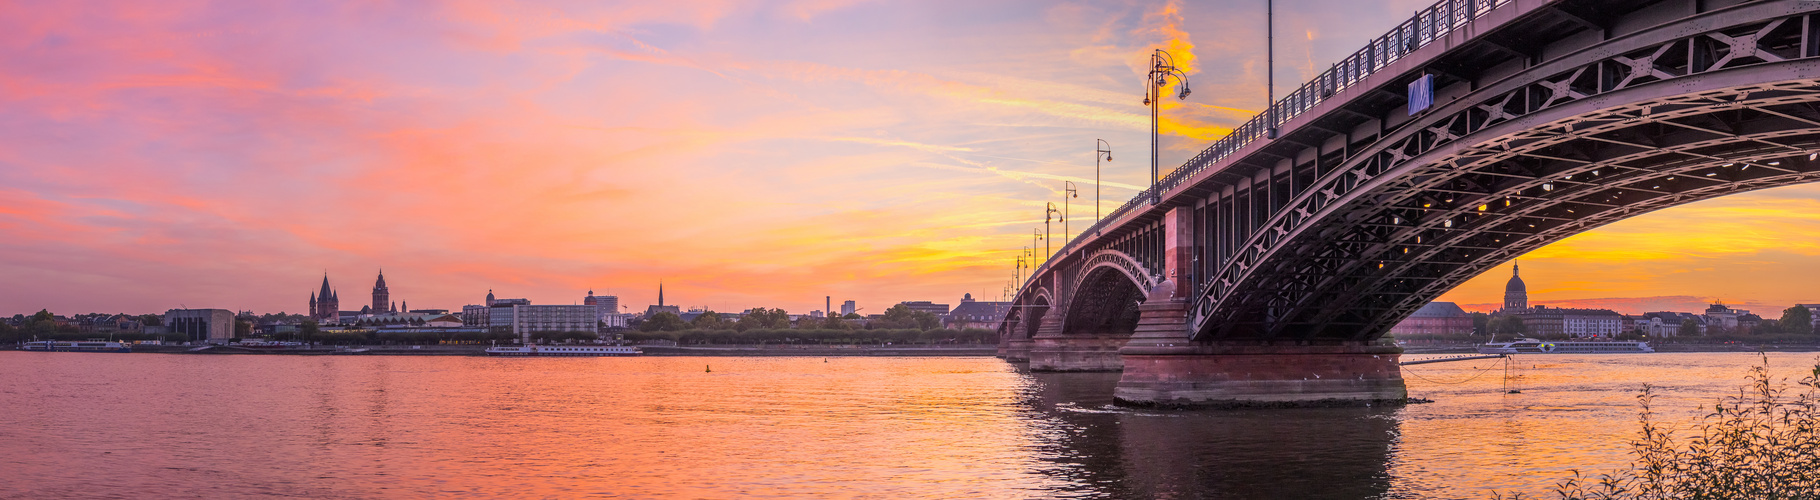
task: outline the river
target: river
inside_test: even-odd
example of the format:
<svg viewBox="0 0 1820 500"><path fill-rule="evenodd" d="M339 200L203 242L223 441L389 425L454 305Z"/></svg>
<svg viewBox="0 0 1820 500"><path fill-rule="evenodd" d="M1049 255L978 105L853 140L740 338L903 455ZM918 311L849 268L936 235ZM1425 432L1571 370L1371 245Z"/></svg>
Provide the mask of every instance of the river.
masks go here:
<svg viewBox="0 0 1820 500"><path fill-rule="evenodd" d="M1109 405L1117 374L1035 374L994 358L699 358L685 357L514 359L432 356L270 356L0 352L0 498L94 497L533 498L769 497L776 498L1488 498L1492 491L1541 495L1573 469L1593 474L1626 464L1637 427L1636 388L1656 384L1658 418L1683 424L1719 397L1737 392L1758 354L1521 355L1507 381L1501 360L1414 365L1404 370L1411 394L1435 402L1401 407L1218 411L1145 411ZM1815 354L1768 354L1774 375L1799 380L1815 363Z"/></svg>

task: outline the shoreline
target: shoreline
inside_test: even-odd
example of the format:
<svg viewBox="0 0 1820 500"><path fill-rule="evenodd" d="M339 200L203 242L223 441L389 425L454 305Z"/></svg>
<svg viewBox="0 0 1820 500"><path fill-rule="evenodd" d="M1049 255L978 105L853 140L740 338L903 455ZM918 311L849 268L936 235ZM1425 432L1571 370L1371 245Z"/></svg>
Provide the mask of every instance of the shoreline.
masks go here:
<svg viewBox="0 0 1820 500"><path fill-rule="evenodd" d="M1657 353L1688 353L1775 352L1820 352L1820 344L1747 344L1743 343L1727 344L1660 344L1650 343ZM1431 344L1427 345L1403 345L1404 355L1421 354L1468 354L1477 352L1477 344Z"/></svg>
<svg viewBox="0 0 1820 500"><path fill-rule="evenodd" d="M767 357L989 357L997 355L997 345L974 344L961 346L835 346L789 345L766 346L748 345L655 346L638 346L646 356ZM217 355L267 355L326 356L330 355L467 356L485 357L487 345L379 346L319 346L312 348L259 349L229 346L214 346L197 352L193 346L141 345L133 347L133 353ZM1658 353L1804 352L1820 352L1820 344L1735 344L1652 344ZM1405 345L1402 355L1443 355L1476 353L1477 344L1449 343L1441 344ZM19 350L15 345L2 350Z"/></svg>
<svg viewBox="0 0 1820 500"><path fill-rule="evenodd" d="M996 345L973 345L946 347L908 346L786 346L764 347L745 345L730 345L709 347L679 346L636 346L643 351L642 356L790 357L957 357L996 356ZM198 351L196 346L139 345L127 354L140 353L203 355L371 356L376 355L425 356L465 356L486 357L486 345L439 346L344 346L319 346L312 348L285 348L273 349L226 346L214 346ZM7 350L20 350L15 347Z"/></svg>

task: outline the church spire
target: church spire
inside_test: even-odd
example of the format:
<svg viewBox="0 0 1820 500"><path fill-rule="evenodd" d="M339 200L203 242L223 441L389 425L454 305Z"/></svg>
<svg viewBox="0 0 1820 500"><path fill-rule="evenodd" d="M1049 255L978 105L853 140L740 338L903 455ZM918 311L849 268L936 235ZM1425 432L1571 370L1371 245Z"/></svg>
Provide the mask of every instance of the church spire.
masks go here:
<svg viewBox="0 0 1820 500"><path fill-rule="evenodd" d="M664 300L662 279L660 280L658 295L658 304L661 308L664 304Z"/></svg>

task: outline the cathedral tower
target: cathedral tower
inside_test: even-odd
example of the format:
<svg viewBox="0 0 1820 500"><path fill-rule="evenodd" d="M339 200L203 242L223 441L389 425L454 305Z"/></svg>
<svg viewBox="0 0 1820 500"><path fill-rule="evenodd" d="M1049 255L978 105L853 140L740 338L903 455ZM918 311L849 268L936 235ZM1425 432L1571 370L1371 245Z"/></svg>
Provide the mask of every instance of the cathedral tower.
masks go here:
<svg viewBox="0 0 1820 500"><path fill-rule="evenodd" d="M379 314L391 311L389 304L389 291L386 285L383 275L383 271L380 271L372 293L372 304L371 309L373 314Z"/></svg>
<svg viewBox="0 0 1820 500"><path fill-rule="evenodd" d="M312 294L311 299L309 316L320 324L332 324L338 320L339 310L338 298L330 286L326 273L325 274L319 291Z"/></svg>

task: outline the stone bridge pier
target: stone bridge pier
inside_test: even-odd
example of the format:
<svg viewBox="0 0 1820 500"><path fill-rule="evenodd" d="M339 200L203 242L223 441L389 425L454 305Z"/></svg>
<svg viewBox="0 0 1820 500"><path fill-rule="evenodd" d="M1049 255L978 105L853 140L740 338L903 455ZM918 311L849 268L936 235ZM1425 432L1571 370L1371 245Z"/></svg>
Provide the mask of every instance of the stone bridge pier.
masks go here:
<svg viewBox="0 0 1820 500"><path fill-rule="evenodd" d="M1140 258L1122 267L1112 254L1064 266L1037 279L1034 298L1021 311L1002 343L1006 360L1029 361L1032 371L1123 371L1114 396L1119 403L1140 406L1288 406L1401 402L1407 395L1398 364L1400 349L1372 341L1193 341L1189 298L1192 292L1193 218L1190 209L1176 207L1155 222L1154 246L1152 262L1161 272L1146 274Z"/></svg>

